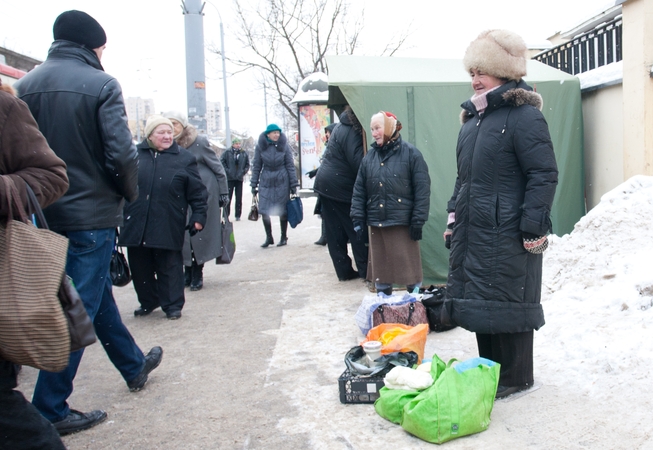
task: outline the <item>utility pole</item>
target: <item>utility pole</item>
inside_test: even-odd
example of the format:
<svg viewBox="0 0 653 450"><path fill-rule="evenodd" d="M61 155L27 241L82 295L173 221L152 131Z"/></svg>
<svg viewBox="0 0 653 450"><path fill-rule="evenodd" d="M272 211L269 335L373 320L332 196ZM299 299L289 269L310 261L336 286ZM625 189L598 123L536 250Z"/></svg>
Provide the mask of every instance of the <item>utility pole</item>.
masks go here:
<svg viewBox="0 0 653 450"><path fill-rule="evenodd" d="M188 120L202 133L207 133L206 110L205 67L203 25L203 5L200 0L182 0L181 5L184 16L185 30L186 70Z"/></svg>
<svg viewBox="0 0 653 450"><path fill-rule="evenodd" d="M266 127L269 123L268 121L267 106L267 87L265 81L263 85L264 91L264 98L265 118L265 122L264 126Z"/></svg>

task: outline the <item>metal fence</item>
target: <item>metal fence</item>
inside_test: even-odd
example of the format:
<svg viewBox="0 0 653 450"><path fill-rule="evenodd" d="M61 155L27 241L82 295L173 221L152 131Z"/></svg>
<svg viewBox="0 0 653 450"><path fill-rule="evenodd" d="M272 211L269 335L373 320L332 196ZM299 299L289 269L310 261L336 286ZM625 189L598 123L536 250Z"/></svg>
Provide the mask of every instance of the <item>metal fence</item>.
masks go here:
<svg viewBox="0 0 653 450"><path fill-rule="evenodd" d="M622 18L620 16L563 44L534 56L533 59L573 75L591 70L601 66L622 60Z"/></svg>

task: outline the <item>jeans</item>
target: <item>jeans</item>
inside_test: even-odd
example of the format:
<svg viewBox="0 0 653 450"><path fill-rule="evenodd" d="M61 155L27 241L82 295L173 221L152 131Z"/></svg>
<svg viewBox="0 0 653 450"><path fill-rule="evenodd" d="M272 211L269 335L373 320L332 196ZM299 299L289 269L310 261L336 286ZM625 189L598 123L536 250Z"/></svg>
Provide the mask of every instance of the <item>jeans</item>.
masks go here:
<svg viewBox="0 0 653 450"><path fill-rule="evenodd" d="M61 233L69 238L66 272L72 279L77 290L94 325L96 335L111 361L127 383L136 378L144 367L145 359L144 355L123 323L112 293L112 284L109 274L109 266L115 238L115 228L84 231L72 231ZM67 368L57 373L40 371L33 395L32 402L42 415L52 422L61 420L68 416L70 409L66 401L73 391L73 383L84 349L71 353Z"/></svg>

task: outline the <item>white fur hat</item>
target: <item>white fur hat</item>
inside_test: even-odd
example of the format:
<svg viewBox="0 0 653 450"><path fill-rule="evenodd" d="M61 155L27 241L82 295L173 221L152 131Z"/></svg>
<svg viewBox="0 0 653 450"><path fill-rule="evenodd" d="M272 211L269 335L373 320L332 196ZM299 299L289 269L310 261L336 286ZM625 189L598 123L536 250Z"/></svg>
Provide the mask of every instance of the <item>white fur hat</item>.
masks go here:
<svg viewBox="0 0 653 450"><path fill-rule="evenodd" d="M467 48L463 61L465 69L469 72L472 68L498 78L518 81L527 74L527 47L524 41L519 35L507 30L486 30L481 33Z"/></svg>

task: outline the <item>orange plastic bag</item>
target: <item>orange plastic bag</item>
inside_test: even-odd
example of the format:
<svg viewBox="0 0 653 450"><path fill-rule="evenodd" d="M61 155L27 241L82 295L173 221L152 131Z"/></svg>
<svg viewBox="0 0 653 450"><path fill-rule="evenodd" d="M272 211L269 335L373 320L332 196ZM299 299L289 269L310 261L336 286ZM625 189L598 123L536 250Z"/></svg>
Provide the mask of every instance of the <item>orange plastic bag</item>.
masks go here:
<svg viewBox="0 0 653 450"><path fill-rule="evenodd" d="M418 364L423 359L425 346L429 329L428 324L420 324L413 327L402 324L383 323L371 329L368 333L365 342L374 340L382 342L381 354L383 355L395 352L405 352L412 351L417 353L419 359Z"/></svg>

